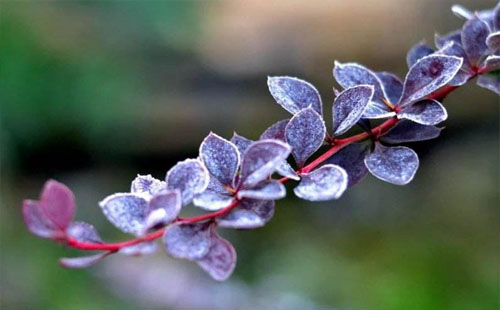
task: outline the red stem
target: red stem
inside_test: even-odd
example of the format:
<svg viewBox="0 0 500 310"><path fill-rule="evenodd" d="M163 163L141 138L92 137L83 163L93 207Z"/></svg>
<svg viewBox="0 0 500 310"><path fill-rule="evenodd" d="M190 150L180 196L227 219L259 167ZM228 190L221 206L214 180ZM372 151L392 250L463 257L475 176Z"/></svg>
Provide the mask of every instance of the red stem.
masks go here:
<svg viewBox="0 0 500 310"><path fill-rule="evenodd" d="M365 140L371 137L379 137L396 125L399 121L397 117L392 117L370 131L371 133L365 132L349 137L341 139L336 139L332 140L333 146L313 161L296 172L299 174L304 173L308 173L321 164L340 150L348 145ZM84 250L97 250L115 252L125 247L140 243L154 240L159 238L163 235L166 228L163 228L145 236L127 241L118 243L91 243L81 242L73 238L66 238L66 245L73 248ZM241 200L235 198L230 205L220 210L198 216L187 218L178 218L173 222L184 223L194 223L207 220L211 220L225 215L240 204ZM442 99L459 86L453 86L447 85L429 95L426 99ZM288 178L283 178L278 180L283 183L289 180Z"/></svg>

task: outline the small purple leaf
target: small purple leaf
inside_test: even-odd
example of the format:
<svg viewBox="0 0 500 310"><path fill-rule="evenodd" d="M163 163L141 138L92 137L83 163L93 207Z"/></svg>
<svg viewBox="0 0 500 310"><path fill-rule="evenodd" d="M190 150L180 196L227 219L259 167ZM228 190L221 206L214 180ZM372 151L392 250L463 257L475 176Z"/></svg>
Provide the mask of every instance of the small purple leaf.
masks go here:
<svg viewBox="0 0 500 310"><path fill-rule="evenodd" d="M195 223L191 224L187 223L186 224L180 223L173 224L167 227L164 234L164 242L167 252L173 257L191 260L199 259L205 256L208 252L211 246L212 241L210 235L210 230L211 223L207 222L205 223Z"/></svg>
<svg viewBox="0 0 500 310"><path fill-rule="evenodd" d="M494 92L499 95L500 95L500 71L495 71L488 74L485 74L478 77L477 84L479 86L490 90Z"/></svg>
<svg viewBox="0 0 500 310"><path fill-rule="evenodd" d="M435 34L435 44L438 49L440 49L444 47L447 43L452 42L456 43L456 44L460 45L462 44L461 39L461 30L456 30L444 35Z"/></svg>
<svg viewBox="0 0 500 310"><path fill-rule="evenodd" d="M397 114L398 118L407 119L420 124L425 125L434 125L438 124L447 119L448 114L447 114L446 110L442 104L435 100L423 100L407 106L405 107Z"/></svg>
<svg viewBox="0 0 500 310"><path fill-rule="evenodd" d="M230 205L235 198L226 194L222 194L208 189L202 193L196 195L193 200L194 205L195 205L206 210L212 211L216 211L224 208Z"/></svg>
<svg viewBox="0 0 500 310"><path fill-rule="evenodd" d="M80 242L91 243L103 243L95 228L91 225L87 223L83 222L73 222L68 226L67 231L67 237L75 239Z"/></svg>
<svg viewBox="0 0 500 310"><path fill-rule="evenodd" d="M376 119L387 118L391 117L395 115L395 112L391 111L387 105L383 104L373 101L371 101L368 105L362 117L365 119Z"/></svg>
<svg viewBox="0 0 500 310"><path fill-rule="evenodd" d="M374 92L374 87L370 85L359 85L347 89L342 92L336 97L332 107L333 123L333 127L334 135L340 135L346 132L358 122L366 109L368 104L372 99Z"/></svg>
<svg viewBox="0 0 500 310"><path fill-rule="evenodd" d="M65 233L48 218L47 218L42 209L40 202L32 200L24 200L22 208L24 220L27 227L31 233L40 237L45 238L60 238L64 237Z"/></svg>
<svg viewBox="0 0 500 310"><path fill-rule="evenodd" d="M462 29L462 36L461 34L462 45L468 56L469 61L473 65L477 65L480 61L483 56L487 51L486 39L489 35L490 31L488 24L484 21L478 18L479 17L475 17L467 21L464 25Z"/></svg>
<svg viewBox="0 0 500 310"><path fill-rule="evenodd" d="M124 247L119 250L119 253L128 256L140 256L153 254L157 249L157 243L153 241L149 241L151 242L144 242Z"/></svg>
<svg viewBox="0 0 500 310"><path fill-rule="evenodd" d="M462 63L462 58L452 56L434 55L430 55L421 59L412 67L410 69L405 79L403 93L399 105L404 106L421 99L445 85L452 79L461 67Z"/></svg>
<svg viewBox="0 0 500 310"><path fill-rule="evenodd" d="M287 158L290 153L290 146L278 140L260 140L251 145L243 156L241 167L241 176L240 183L243 188L248 188L252 187L270 176L283 161Z"/></svg>
<svg viewBox="0 0 500 310"><path fill-rule="evenodd" d="M381 80L383 89L390 103L396 104L401 96L403 88L403 84L401 80L395 75L391 73L387 72L377 72L376 75Z"/></svg>
<svg viewBox="0 0 500 310"><path fill-rule="evenodd" d="M290 120L291 119L286 119L278 122L274 124L264 131L264 133L260 136L260 140L267 139L276 139L285 142L285 131L286 127Z"/></svg>
<svg viewBox="0 0 500 310"><path fill-rule="evenodd" d="M239 206L238 206L229 213L223 217L218 218L217 222L220 227L239 229L251 229L264 226L272 217L274 213L274 208L275 204L274 201L270 201L250 200L246 199L241 201Z"/></svg>
<svg viewBox="0 0 500 310"><path fill-rule="evenodd" d="M284 198L286 195L286 190L283 184L276 180L266 180L249 189L242 189L237 193L238 199L249 198L249 199L268 200L274 200Z"/></svg>
<svg viewBox="0 0 500 310"><path fill-rule="evenodd" d="M166 182L156 179L150 175L139 175L132 181L131 188L131 193L139 194L143 194L148 198L164 189L166 186Z"/></svg>
<svg viewBox="0 0 500 310"><path fill-rule="evenodd" d="M451 9L455 16L468 20L474 17L474 14L462 5L453 5L451 8Z"/></svg>
<svg viewBox="0 0 500 310"><path fill-rule="evenodd" d="M486 40L487 45L491 51L495 52L499 50L500 50L500 31L496 31L498 32L494 32L489 35L488 36Z"/></svg>
<svg viewBox="0 0 500 310"><path fill-rule="evenodd" d="M406 185L412 180L419 166L419 162L417 154L410 148L401 146L395 147L386 147L377 142L375 145L375 149L373 153L369 155L365 158L365 164L371 174L380 179L387 182L398 185Z"/></svg>
<svg viewBox="0 0 500 310"><path fill-rule="evenodd" d="M284 161L282 163L281 162L277 168L276 167L276 172L280 175L284 177L295 180L300 180L300 178L296 172L290 165L288 162Z"/></svg>
<svg viewBox="0 0 500 310"><path fill-rule="evenodd" d="M212 234L212 241L210 249L206 256L202 258L197 260L198 265L214 279L218 281L223 281L227 279L233 273L236 263L236 254L235 250L231 244L227 240L223 239L214 232Z"/></svg>
<svg viewBox="0 0 500 310"><path fill-rule="evenodd" d="M100 202L99 204L104 214L111 223L119 229L127 233L130 233L136 235L141 235L145 220L148 204L147 200L144 198L135 194L125 193L118 193L109 196Z"/></svg>
<svg viewBox="0 0 500 310"><path fill-rule="evenodd" d="M331 157L326 161L327 164L331 164L339 166L345 170L348 176L348 187L352 187L361 181L366 175L368 171L364 163L364 159L369 153L369 148L361 144L357 143L356 144L352 144L345 147Z"/></svg>
<svg viewBox="0 0 500 310"><path fill-rule="evenodd" d="M485 61L485 65L484 65L487 71L488 72L495 71L500 69L500 56L495 55L491 55L487 57Z"/></svg>
<svg viewBox="0 0 500 310"><path fill-rule="evenodd" d="M70 224L74 217L76 208L74 195L70 189L65 185L54 180L48 180L45 184L40 197L40 204L42 208L42 212L58 227L63 230Z"/></svg>
<svg viewBox="0 0 500 310"><path fill-rule="evenodd" d="M442 129L438 128L434 126L429 126L423 125L407 120L402 120L380 139L383 141L392 144L396 144L400 143L421 141L433 139L438 137Z"/></svg>
<svg viewBox="0 0 500 310"><path fill-rule="evenodd" d="M234 132L232 137L230 141L231 142L236 146L240 154L243 154L246 150L253 142L253 141L242 136L237 134L238 133Z"/></svg>
<svg viewBox="0 0 500 310"><path fill-rule="evenodd" d="M216 178L222 185L230 186L233 184L233 180L239 167L240 161L240 155L237 147L229 141L211 132L203 141L200 147L200 157L210 174Z"/></svg>
<svg viewBox="0 0 500 310"><path fill-rule="evenodd" d="M424 57L434 53L434 50L426 44L422 42L419 42L412 47L407 54L406 59L406 63L407 61L408 68L410 68L419 60Z"/></svg>
<svg viewBox="0 0 500 310"><path fill-rule="evenodd" d="M149 202L145 224L143 228L144 232L150 230L150 229L160 225L162 226L176 219L182 207L181 195L178 190L171 191L167 190L167 191L161 193L154 196Z"/></svg>
<svg viewBox="0 0 500 310"><path fill-rule="evenodd" d="M307 108L296 114L290 121L286 127L285 135L287 143L292 147L292 153L298 166L302 167L307 159L317 150L320 148L324 141L326 130L322 117L311 108Z"/></svg>
<svg viewBox="0 0 500 310"><path fill-rule="evenodd" d="M111 254L111 252L106 252L102 253L88 256L75 257L69 258L61 258L59 261L60 265L67 268L76 269L85 268L90 266L94 264Z"/></svg>
<svg viewBox="0 0 500 310"><path fill-rule="evenodd" d="M320 96L318 92L314 86L306 81L291 77L283 76L279 77L268 77L267 83L271 94L279 105L280 104L284 109L293 114L297 113L303 109L311 106L318 114L322 115L322 104Z"/></svg>
<svg viewBox="0 0 500 310"><path fill-rule="evenodd" d="M300 198L311 201L324 201L334 199L338 199L343 194L347 187L348 181L348 176L344 169L338 166L330 164L327 164L309 173L300 175L302 178L299 184L294 190L295 195Z"/></svg>
<svg viewBox="0 0 500 310"><path fill-rule="evenodd" d="M209 183L209 173L203 164L199 161L195 159L187 159L178 163L167 172L166 180L168 189L179 189L182 195L183 205L190 203L196 193L197 194L203 192L207 187Z"/></svg>

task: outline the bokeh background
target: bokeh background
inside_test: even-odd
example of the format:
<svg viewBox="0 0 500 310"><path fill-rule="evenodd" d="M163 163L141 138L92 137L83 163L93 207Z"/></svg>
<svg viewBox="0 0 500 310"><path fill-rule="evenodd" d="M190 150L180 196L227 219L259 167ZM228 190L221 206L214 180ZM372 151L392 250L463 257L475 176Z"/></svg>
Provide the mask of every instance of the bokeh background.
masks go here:
<svg viewBox="0 0 500 310"><path fill-rule="evenodd" d="M492 93L472 84L451 94L446 102L450 117L440 139L411 145L420 154L421 166L414 182L402 188L379 181L370 176L337 201L311 204L291 196L279 202L275 218L264 228L251 231L222 231L238 251L238 264L234 276L222 284L213 281L194 264L169 258L162 250L150 257L136 258L114 256L87 270L66 270L57 266L57 257L81 254L30 235L22 224L21 199L37 197L45 180L52 177L66 184L75 191L79 208L77 218L95 224L105 240L123 240L129 237L114 229L101 214L96 202L111 193L125 191L137 173L163 178L167 169L180 160L197 155L198 145L210 130L230 138L233 131L254 139L269 125L288 116L268 95L266 75L294 75L312 82L321 91L327 112L333 99L332 61L356 61L376 70L390 70L403 77L406 71L405 54L411 45L423 39L432 42L434 32L445 33L461 26L462 22L451 14L449 0L296 1L224 1L1 1L0 6L0 32L1 278L1 309L390 309L499 309L499 98ZM495 1L460 1L472 9L494 7Z"/></svg>

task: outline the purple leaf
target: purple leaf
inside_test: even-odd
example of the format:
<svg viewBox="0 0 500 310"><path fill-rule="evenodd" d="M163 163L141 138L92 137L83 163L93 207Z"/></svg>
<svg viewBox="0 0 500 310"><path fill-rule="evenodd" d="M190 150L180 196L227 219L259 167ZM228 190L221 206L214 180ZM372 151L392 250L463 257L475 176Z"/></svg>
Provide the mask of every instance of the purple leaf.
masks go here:
<svg viewBox="0 0 500 310"><path fill-rule="evenodd" d="M417 154L410 148L401 146L395 147L386 147L377 142L375 145L375 149L373 153L369 155L365 158L365 164L371 174L380 179L387 182L398 185L406 185L412 180L419 166L419 162Z"/></svg>
<svg viewBox="0 0 500 310"><path fill-rule="evenodd" d="M291 119L286 119L278 122L269 127L260 137L260 140L267 139L276 139L285 142L285 131L286 127L290 120Z"/></svg>
<svg viewBox="0 0 500 310"><path fill-rule="evenodd" d="M410 68L405 80L403 92L399 105L403 106L419 100L442 87L448 83L453 78L460 68L462 64L462 58L452 56L434 55L429 55L419 60L414 66Z"/></svg>
<svg viewBox="0 0 500 310"><path fill-rule="evenodd" d="M60 238L64 237L65 233L48 218L46 216L43 212L40 202L32 200L24 200L22 208L24 220L27 227L31 233L40 237L45 238Z"/></svg>
<svg viewBox="0 0 500 310"><path fill-rule="evenodd" d="M251 145L243 156L241 167L241 176L240 183L243 188L248 188L252 187L270 176L283 161L287 158L290 153L290 146L278 140L260 140Z"/></svg>
<svg viewBox="0 0 500 310"><path fill-rule="evenodd" d="M440 49L444 47L447 43L452 42L456 43L460 46L462 44L461 39L461 30L456 30L444 35L435 34L435 44L438 49Z"/></svg>
<svg viewBox="0 0 500 310"><path fill-rule="evenodd" d="M195 196L192 202L197 206L206 210L212 211L216 211L224 208L230 205L234 199L234 197L225 194L221 194L211 190L207 190L202 193Z"/></svg>
<svg viewBox="0 0 500 310"><path fill-rule="evenodd" d="M210 133L203 141L200 147L200 157L208 171L213 176L222 184L226 186L232 186L234 178L239 167L240 161L240 155L237 147L232 143L213 133Z"/></svg>
<svg viewBox="0 0 500 310"><path fill-rule="evenodd" d="M491 55L486 58L484 66L486 67L488 72L495 71L500 69L500 56L495 55Z"/></svg>
<svg viewBox="0 0 500 310"><path fill-rule="evenodd" d="M217 222L220 227L240 229L251 229L264 226L272 217L274 213L274 201L270 201L250 200L246 199L246 200L241 201L239 205L224 217L218 218Z"/></svg>
<svg viewBox="0 0 500 310"><path fill-rule="evenodd" d="M176 219L182 207L181 195L178 190L170 191L166 191L161 193L154 196L149 202L145 224L143 228L144 232L149 230L160 225L162 226Z"/></svg>
<svg viewBox="0 0 500 310"><path fill-rule="evenodd" d="M385 113L390 112L384 102L387 98L387 97L382 86L382 83L376 73L361 65L354 63L348 63L342 64L336 61L334 67L333 74L336 80L344 89L359 85L372 85L374 88L373 103L370 105L374 105Z"/></svg>
<svg viewBox="0 0 500 310"><path fill-rule="evenodd" d="M153 254L157 249L157 243L153 241L149 241L151 242L144 242L124 247L119 250L119 253L128 256L140 256Z"/></svg>
<svg viewBox="0 0 500 310"><path fill-rule="evenodd" d="M406 59L406 63L407 61L408 68L410 68L419 60L424 57L434 53L434 50L426 44L422 42L419 42L412 47L407 54Z"/></svg>
<svg viewBox="0 0 500 310"><path fill-rule="evenodd" d="M451 8L452 12L458 17L468 20L474 17L474 14L466 8L461 5L453 5Z"/></svg>
<svg viewBox="0 0 500 310"><path fill-rule="evenodd" d="M196 193L197 194L203 192L207 187L209 183L209 173L202 163L195 159L187 159L178 163L167 172L166 180L168 189L179 189L182 195L183 205L190 203Z"/></svg>
<svg viewBox="0 0 500 310"><path fill-rule="evenodd" d="M243 154L246 150L253 142L253 141L242 136L237 134L238 133L234 132L232 137L230 141L231 142L236 146L240 154Z"/></svg>
<svg viewBox="0 0 500 310"><path fill-rule="evenodd" d="M191 224L187 223L185 224L181 223L173 224L167 227L164 234L164 242L167 252L173 257L191 260L199 259L205 256L209 251L212 242L210 233L212 223L207 222L205 223L195 223Z"/></svg>
<svg viewBox="0 0 500 310"><path fill-rule="evenodd" d="M448 116L446 110L442 104L435 100L423 100L407 106L402 109L398 114L398 118L407 119L420 124L425 125L435 125L447 119Z"/></svg>
<svg viewBox="0 0 500 310"><path fill-rule="evenodd" d="M369 148L361 144L357 143L356 144L352 144L345 147L331 157L326 161L327 164L331 164L339 166L345 170L347 174L348 178L348 187L352 187L361 181L366 175L368 171L364 163L364 159L369 153Z"/></svg>
<svg viewBox="0 0 500 310"><path fill-rule="evenodd" d="M284 198L286 195L286 190L283 184L276 180L267 180L263 181L250 189L246 189L240 190L237 194L239 200L245 198L263 200L274 200Z"/></svg>
<svg viewBox="0 0 500 310"><path fill-rule="evenodd" d="M320 96L318 92L314 86L306 81L291 77L282 76L280 77L268 77L268 82L269 91L276 101L279 104L286 110L293 114L297 113L303 109L311 106L318 114L322 115L322 104Z"/></svg>
<svg viewBox="0 0 500 310"><path fill-rule="evenodd" d="M365 119L375 119L386 118L391 117L395 115L395 112L391 111L387 105L383 104L373 101L371 101L368 105L362 117Z"/></svg>
<svg viewBox="0 0 500 310"><path fill-rule="evenodd" d="M462 29L462 37L461 35L462 44L470 62L473 65L477 65L480 61L483 56L487 51L486 39L489 35L490 31L488 24L482 20L477 17L475 17L467 21L464 25Z"/></svg>
<svg viewBox="0 0 500 310"><path fill-rule="evenodd" d="M212 243L209 251L207 255L197 261L198 265L214 279L218 281L223 281L227 279L233 272L236 264L236 254L235 250L231 244L227 240L223 239L214 232L212 234Z"/></svg>
<svg viewBox="0 0 500 310"><path fill-rule="evenodd" d="M370 85L359 85L347 89L342 92L336 97L332 107L333 123L333 127L334 135L340 135L346 132L357 123L363 114L372 98L374 91L374 87Z"/></svg>
<svg viewBox="0 0 500 310"><path fill-rule="evenodd" d="M459 86L464 84L475 74L471 67L471 65L465 52L465 51L461 45L455 42L450 41L439 50L435 53L440 55L453 56L459 57L463 59L463 63L461 68L449 83L450 85Z"/></svg>
<svg viewBox="0 0 500 310"><path fill-rule="evenodd" d="M139 194L143 194L148 198L164 189L166 186L166 182L156 179L150 175L139 175L132 181L131 188L131 193Z"/></svg>
<svg viewBox="0 0 500 310"><path fill-rule="evenodd" d="M491 73L479 76L477 82L478 85L482 87L490 90L496 93L496 94L500 95L500 71L495 71Z"/></svg>
<svg viewBox="0 0 500 310"><path fill-rule="evenodd" d="M299 184L294 190L295 195L300 198L311 201L324 201L334 199L338 199L343 194L347 187L348 181L348 176L344 169L338 166L330 164L326 164L315 170L309 173L303 174L301 176L302 178Z"/></svg>
<svg viewBox="0 0 500 310"><path fill-rule="evenodd" d="M489 35L488 36L486 40L487 45L491 51L495 52L499 50L500 50L500 31L496 31L498 32L494 32Z"/></svg>
<svg viewBox="0 0 500 310"><path fill-rule="evenodd" d="M300 180L300 178L297 174L295 170L291 167L289 163L285 161L284 161L280 163L276 169L276 172L280 175L287 178L295 180Z"/></svg>
<svg viewBox="0 0 500 310"><path fill-rule="evenodd" d="M58 227L63 230L70 224L74 217L76 208L74 195L70 189L63 184L53 180L48 180L45 184L40 197L40 205L41 205L43 214L48 218Z"/></svg>
<svg viewBox="0 0 500 310"><path fill-rule="evenodd" d="M322 117L311 108L307 108L296 114L290 121L286 127L285 135L287 143L292 147L292 153L298 166L302 167L307 159L317 150L320 148L324 141L326 130Z"/></svg>
<svg viewBox="0 0 500 310"><path fill-rule="evenodd" d="M395 75L391 73L387 72L377 72L377 77L381 80L383 89L386 95L389 102L396 104L401 96L403 88L403 84L399 78Z"/></svg>
<svg viewBox="0 0 500 310"><path fill-rule="evenodd" d="M85 268L90 266L94 264L111 254L111 252L106 252L102 253L88 256L75 257L69 258L61 258L59 261L60 265L67 268L76 269Z"/></svg>
<svg viewBox="0 0 500 310"><path fill-rule="evenodd" d="M396 144L400 143L421 141L433 139L438 137L442 129L438 128L434 126L429 126L418 124L414 122L407 120L400 120L398 124L382 137L382 141L392 144Z"/></svg>
<svg viewBox="0 0 500 310"><path fill-rule="evenodd" d="M75 239L80 242L91 243L103 243L95 228L91 225L87 223L83 222L73 222L68 226L67 231L67 237Z"/></svg>
<svg viewBox="0 0 500 310"><path fill-rule="evenodd" d="M146 199L135 194L127 193L118 193L109 196L100 202L99 204L104 214L111 223L119 229L127 233L138 235L142 233L143 226L145 221L148 204Z"/></svg>

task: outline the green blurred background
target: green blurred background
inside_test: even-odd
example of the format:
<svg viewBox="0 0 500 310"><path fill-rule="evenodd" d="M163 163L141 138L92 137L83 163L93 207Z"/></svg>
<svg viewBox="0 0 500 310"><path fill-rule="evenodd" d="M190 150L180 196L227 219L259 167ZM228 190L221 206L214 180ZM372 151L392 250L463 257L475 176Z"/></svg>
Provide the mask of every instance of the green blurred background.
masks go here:
<svg viewBox="0 0 500 310"><path fill-rule="evenodd" d="M312 204L292 197L279 201L275 218L264 228L251 231L221 231L237 247L238 263L234 276L224 283L213 282L194 264L169 258L163 251L146 258L112 257L87 270L66 270L57 266L57 257L81 254L30 235L24 227L20 210L22 198L36 198L46 178L56 178L74 190L79 208L77 218L94 224L106 240L123 240L128 238L106 222L96 203L111 192L126 191L137 172L163 178L166 170L179 160L197 155L198 145L210 130L230 138L233 131L255 139L267 126L288 116L267 93L266 75L288 75L301 77L317 85L328 112L333 98L332 61L357 61L371 68L405 75L405 55L410 46L422 39L432 42L434 31L445 33L461 26L462 22L450 13L450 1L421 0L325 1L225 1L1 1L0 6L0 32L1 278L1 309L392 309L498 309L499 299L499 97L472 84L451 94L446 102L450 117L439 140L412 144L421 157L421 167L414 181L406 187L393 186L370 177L347 192L339 201ZM473 9L493 7L494 1L461 1Z"/></svg>

